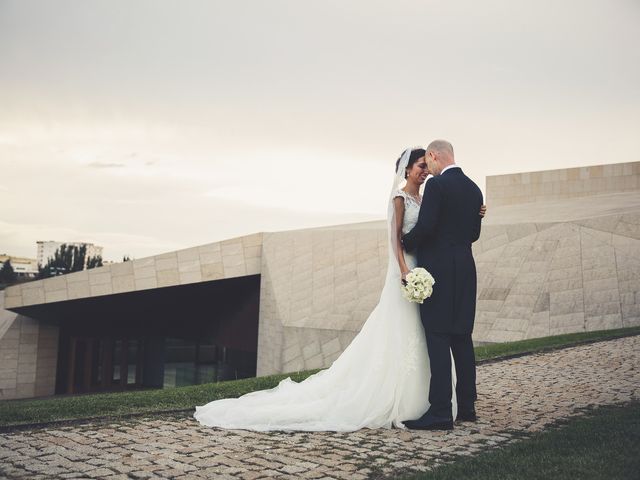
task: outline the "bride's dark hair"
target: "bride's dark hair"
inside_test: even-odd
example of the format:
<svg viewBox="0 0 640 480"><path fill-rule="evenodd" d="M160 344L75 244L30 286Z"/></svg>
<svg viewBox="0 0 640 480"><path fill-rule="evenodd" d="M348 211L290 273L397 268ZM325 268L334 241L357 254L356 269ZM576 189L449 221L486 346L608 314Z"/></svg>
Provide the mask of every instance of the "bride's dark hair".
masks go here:
<svg viewBox="0 0 640 480"><path fill-rule="evenodd" d="M414 163L420 158L426 155L426 150L422 148L417 148L412 150L409 158L408 163L406 168L411 168ZM403 152L397 160L395 170L397 174L400 161L404 152ZM407 176L405 171L405 173L405 179Z"/></svg>

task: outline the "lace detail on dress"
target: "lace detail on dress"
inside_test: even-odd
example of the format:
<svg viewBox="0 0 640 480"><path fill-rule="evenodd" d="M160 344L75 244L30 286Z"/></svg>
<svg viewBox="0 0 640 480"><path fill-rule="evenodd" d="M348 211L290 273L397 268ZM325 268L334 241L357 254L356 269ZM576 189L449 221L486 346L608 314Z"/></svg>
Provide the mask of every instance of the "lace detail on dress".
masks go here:
<svg viewBox="0 0 640 480"><path fill-rule="evenodd" d="M407 347L405 351L405 355L404 360L407 373L408 372L415 371L418 369L420 360L419 355L419 349L424 347L423 346L417 337L409 337Z"/></svg>
<svg viewBox="0 0 640 480"><path fill-rule="evenodd" d="M412 196L408 194L404 191L402 189L398 189L396 196L401 196L404 200L405 209L404 216L402 232L407 233L414 227L417 222L420 208L421 204Z"/></svg>

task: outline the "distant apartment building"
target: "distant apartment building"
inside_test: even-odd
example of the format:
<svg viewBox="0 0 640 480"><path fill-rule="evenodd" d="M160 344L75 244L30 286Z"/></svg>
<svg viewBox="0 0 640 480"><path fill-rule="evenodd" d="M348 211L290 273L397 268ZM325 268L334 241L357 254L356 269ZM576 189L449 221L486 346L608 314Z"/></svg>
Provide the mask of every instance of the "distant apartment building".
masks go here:
<svg viewBox="0 0 640 480"><path fill-rule="evenodd" d="M11 265L14 271L18 277L27 278L36 276L38 272L37 260L30 258L13 256L5 254L0 254L0 264L2 264L8 260L10 260Z"/></svg>
<svg viewBox="0 0 640 480"><path fill-rule="evenodd" d="M87 260L91 257L98 256L102 256L103 247L92 244L94 243L73 242L43 241L37 241L37 265L41 267L47 264L48 259L54 256L55 253L61 245L65 244L71 246L81 247L82 245L86 246L85 269Z"/></svg>

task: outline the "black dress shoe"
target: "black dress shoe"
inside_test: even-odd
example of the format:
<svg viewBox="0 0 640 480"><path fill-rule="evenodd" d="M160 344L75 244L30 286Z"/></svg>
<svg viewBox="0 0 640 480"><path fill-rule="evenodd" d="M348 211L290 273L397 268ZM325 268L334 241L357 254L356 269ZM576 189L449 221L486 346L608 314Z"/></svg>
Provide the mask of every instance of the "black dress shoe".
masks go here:
<svg viewBox="0 0 640 480"><path fill-rule="evenodd" d="M476 412L473 408L472 410L460 411L458 413L456 419L456 421L465 422L473 422L477 421L477 417Z"/></svg>
<svg viewBox="0 0 640 480"><path fill-rule="evenodd" d="M431 415L425 415L417 420L408 420L403 422L407 428L415 430L453 430L453 418L439 417Z"/></svg>

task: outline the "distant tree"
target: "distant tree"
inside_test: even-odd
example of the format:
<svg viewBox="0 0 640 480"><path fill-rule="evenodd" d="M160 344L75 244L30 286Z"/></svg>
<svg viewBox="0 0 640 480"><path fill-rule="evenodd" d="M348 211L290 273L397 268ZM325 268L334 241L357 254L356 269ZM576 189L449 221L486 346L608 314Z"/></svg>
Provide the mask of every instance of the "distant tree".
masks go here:
<svg viewBox="0 0 640 480"><path fill-rule="evenodd" d="M54 256L49 258L45 266L39 268L38 278L46 278L67 273L79 271L86 269L98 267L102 266L102 257L99 255L90 257L85 262L86 255L86 245L77 246L71 245L63 244L54 252Z"/></svg>
<svg viewBox="0 0 640 480"><path fill-rule="evenodd" d="M72 267L73 259L73 249L64 244L62 244L54 253L54 257L49 257L47 262L43 267L39 267L39 271L38 278L46 278L70 272Z"/></svg>
<svg viewBox="0 0 640 480"><path fill-rule="evenodd" d="M71 267L70 271L73 272L78 271L82 271L85 267L86 245L81 245L80 247L74 246L71 248L73 249L72 254L73 259L72 260Z"/></svg>
<svg viewBox="0 0 640 480"><path fill-rule="evenodd" d="M2 267L0 269L0 287L9 286L17 281L17 275L12 267L10 259L9 259L2 263Z"/></svg>
<svg viewBox="0 0 640 480"><path fill-rule="evenodd" d="M102 257L101 255L97 255L94 257L89 257L87 260L87 271L91 268L101 267L102 265Z"/></svg>
<svg viewBox="0 0 640 480"><path fill-rule="evenodd" d="M131 259L128 255L124 255L123 258L122 262L131 261Z"/></svg>

